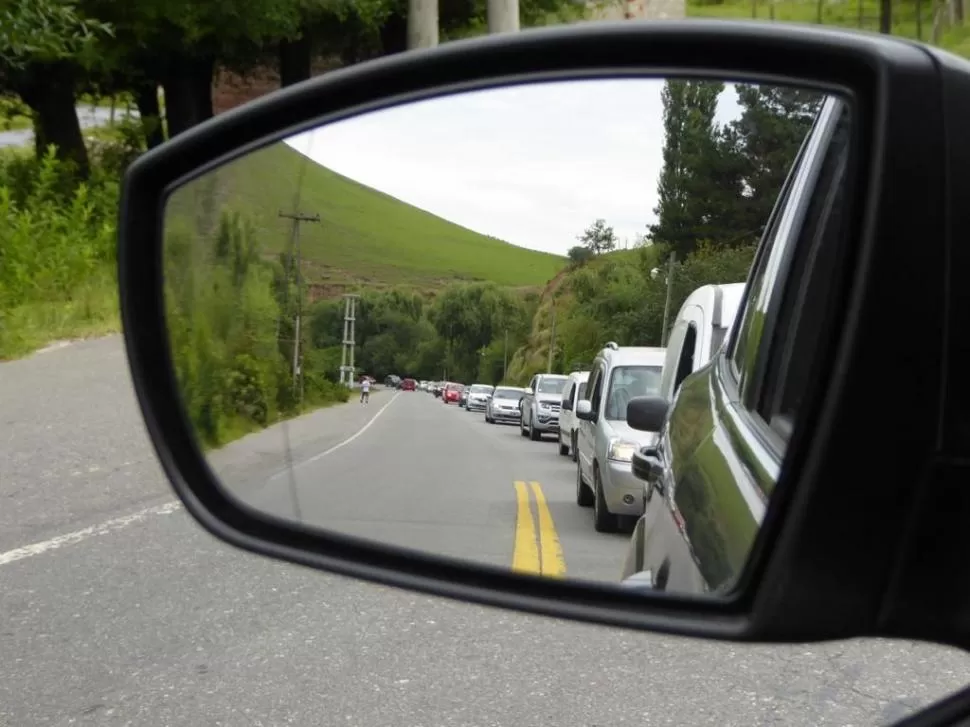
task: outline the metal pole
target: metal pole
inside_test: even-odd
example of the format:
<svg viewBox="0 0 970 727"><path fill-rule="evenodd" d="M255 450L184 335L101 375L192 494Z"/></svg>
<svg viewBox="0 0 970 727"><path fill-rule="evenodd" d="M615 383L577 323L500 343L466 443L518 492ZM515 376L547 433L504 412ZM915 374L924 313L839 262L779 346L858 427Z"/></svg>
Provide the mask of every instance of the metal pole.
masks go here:
<svg viewBox="0 0 970 727"><path fill-rule="evenodd" d="M518 32L520 28L519 0L487 0L487 22L489 34L511 32Z"/></svg>
<svg viewBox="0 0 970 727"><path fill-rule="evenodd" d="M409 0L408 5L407 28L407 49L412 50L437 46L439 41L439 17L438 0Z"/></svg>
<svg viewBox="0 0 970 727"><path fill-rule="evenodd" d="M668 330L668 322L674 271L674 267L676 258L676 253L672 252L668 261L668 272L666 278L667 288L663 319L663 324L661 342L662 347L666 346Z"/></svg>

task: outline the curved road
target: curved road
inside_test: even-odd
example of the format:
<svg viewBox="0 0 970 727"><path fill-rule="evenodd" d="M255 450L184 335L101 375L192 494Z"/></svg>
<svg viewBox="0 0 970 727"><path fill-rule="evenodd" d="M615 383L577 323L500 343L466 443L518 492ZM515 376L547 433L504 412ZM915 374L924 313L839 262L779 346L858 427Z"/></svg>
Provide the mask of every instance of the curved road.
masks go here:
<svg viewBox="0 0 970 727"><path fill-rule="evenodd" d="M120 340L116 337L68 345L0 366L0 725L15 727L93 725L100 727L178 725L243 727L267 725L590 727L608 725L874 725L898 718L970 681L970 658L953 650L929 645L868 640L836 643L765 647L703 642L580 625L438 599L323 574L246 554L210 537L174 502L136 412ZM567 574L614 578L623 541L593 533L588 514L571 504L571 467L551 443L528 443L511 428L487 427L476 417L417 393L402 395L358 438L299 470L305 511L352 532L372 532L376 521L387 535L459 555L484 553L507 566L514 550L515 480L539 481L561 542ZM318 455L356 433L393 394L376 394L369 408L352 405L316 413L286 427L298 461ZM281 430L238 443L213 457L220 472L243 487L247 468L284 465ZM471 517L473 533L443 527ZM413 473L440 472L423 483Z"/></svg>

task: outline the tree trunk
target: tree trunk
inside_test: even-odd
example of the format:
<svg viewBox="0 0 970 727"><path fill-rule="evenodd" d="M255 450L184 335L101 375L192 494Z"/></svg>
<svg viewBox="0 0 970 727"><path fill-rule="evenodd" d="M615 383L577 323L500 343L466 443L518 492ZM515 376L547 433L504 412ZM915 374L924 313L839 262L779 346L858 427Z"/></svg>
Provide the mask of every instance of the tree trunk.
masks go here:
<svg viewBox="0 0 970 727"><path fill-rule="evenodd" d="M879 19L880 25L880 33L887 34L891 34L892 30L892 0L880 0L880 15Z"/></svg>
<svg viewBox="0 0 970 727"><path fill-rule="evenodd" d="M179 58L174 60L171 69L165 76L162 82L165 96L165 115L169 140L192 127L213 117L212 84L215 67L214 58Z"/></svg>
<svg viewBox="0 0 970 727"><path fill-rule="evenodd" d="M52 144L56 146L56 155L58 159L75 163L80 178L87 179L90 170L88 156L75 105L75 68L67 62L33 65L14 86L16 91L33 112L36 154L40 157L46 154L47 147Z"/></svg>
<svg viewBox="0 0 970 727"><path fill-rule="evenodd" d="M136 85L133 91L148 149L153 149L164 142L164 135L161 120L161 113L158 98L157 85L153 82L144 82Z"/></svg>
<svg viewBox="0 0 970 727"><path fill-rule="evenodd" d="M290 41L284 40L279 43L278 51L280 86L285 87L307 80L311 77L311 47L308 35L305 31L300 39Z"/></svg>

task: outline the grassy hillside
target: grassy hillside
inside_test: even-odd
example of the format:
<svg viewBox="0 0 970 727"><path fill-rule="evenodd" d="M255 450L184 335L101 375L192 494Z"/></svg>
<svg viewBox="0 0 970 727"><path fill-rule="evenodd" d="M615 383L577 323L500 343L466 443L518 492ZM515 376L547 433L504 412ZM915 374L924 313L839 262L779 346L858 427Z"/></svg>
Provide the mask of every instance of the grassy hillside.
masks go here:
<svg viewBox="0 0 970 727"><path fill-rule="evenodd" d="M532 251L472 231L321 167L281 142L220 168L214 175L193 182L173 197L170 214L180 217L199 213L207 198L245 213L254 221L262 250L272 253L283 251L289 243L291 222L278 216L280 211L292 211L299 187L299 212L320 215L322 222L301 224L301 249L307 279L319 295L332 295L359 284L371 288L406 285L432 289L456 280L481 280L514 287L541 287L557 273L567 261L563 257Z"/></svg>

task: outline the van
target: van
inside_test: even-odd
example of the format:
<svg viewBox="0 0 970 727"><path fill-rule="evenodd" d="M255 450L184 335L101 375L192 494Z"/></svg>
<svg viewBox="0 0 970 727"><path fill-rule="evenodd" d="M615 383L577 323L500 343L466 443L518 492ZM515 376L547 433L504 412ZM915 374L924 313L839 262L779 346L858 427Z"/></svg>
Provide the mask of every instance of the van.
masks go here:
<svg viewBox="0 0 970 727"><path fill-rule="evenodd" d="M681 307L674 321L667 343L660 393L667 401L671 401L685 378L709 362L722 345L739 309L745 287L744 283L729 284L711 284L699 287L690 294Z"/></svg>
<svg viewBox="0 0 970 727"><path fill-rule="evenodd" d="M634 430L627 422L627 403L636 396L659 396L665 359L665 349L653 347L621 347L611 341L595 358L586 387L585 397L576 404L575 415L579 421L576 451L576 501L582 507L593 507L594 527L598 532L617 532L622 519L630 520L631 526L643 512L643 482L634 476L631 467L633 453L642 447L654 444L659 434Z"/></svg>
<svg viewBox="0 0 970 727"><path fill-rule="evenodd" d="M558 435L559 455L566 456L572 455L572 460L576 460L576 438L578 431L578 420L575 415L575 406L584 396L590 371L577 371L569 374L563 391L559 421L559 431Z"/></svg>

